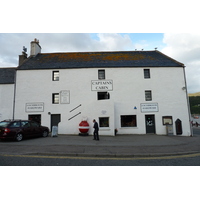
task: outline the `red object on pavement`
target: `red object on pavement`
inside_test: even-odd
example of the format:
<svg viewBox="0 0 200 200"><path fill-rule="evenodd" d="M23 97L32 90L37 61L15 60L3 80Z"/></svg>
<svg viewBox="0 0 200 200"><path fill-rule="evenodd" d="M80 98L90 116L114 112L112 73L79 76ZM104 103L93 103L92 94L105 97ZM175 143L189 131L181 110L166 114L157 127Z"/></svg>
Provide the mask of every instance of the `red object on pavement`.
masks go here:
<svg viewBox="0 0 200 200"><path fill-rule="evenodd" d="M87 121L82 121L79 125L79 131L82 133L87 133L89 130L89 125Z"/></svg>

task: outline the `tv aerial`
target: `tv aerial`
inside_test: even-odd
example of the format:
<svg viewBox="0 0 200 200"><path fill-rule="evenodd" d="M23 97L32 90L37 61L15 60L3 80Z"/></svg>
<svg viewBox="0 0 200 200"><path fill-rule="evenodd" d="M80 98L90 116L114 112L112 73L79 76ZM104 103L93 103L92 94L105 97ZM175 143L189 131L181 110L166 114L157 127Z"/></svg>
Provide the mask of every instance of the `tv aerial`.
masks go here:
<svg viewBox="0 0 200 200"><path fill-rule="evenodd" d="M27 47L26 49L24 45L23 48L23 50L26 54L27 51Z"/></svg>

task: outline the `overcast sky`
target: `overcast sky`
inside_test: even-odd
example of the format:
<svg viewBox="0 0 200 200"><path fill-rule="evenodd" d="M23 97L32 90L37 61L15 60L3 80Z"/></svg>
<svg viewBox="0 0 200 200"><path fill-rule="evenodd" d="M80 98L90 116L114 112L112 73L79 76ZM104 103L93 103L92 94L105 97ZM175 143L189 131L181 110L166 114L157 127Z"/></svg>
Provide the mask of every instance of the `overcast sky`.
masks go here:
<svg viewBox="0 0 200 200"><path fill-rule="evenodd" d="M186 71L188 90L189 93L198 92L200 91L200 43L200 34L193 34L173 33L169 34L155 33L103 33L96 34L94 33L75 33L77 34L69 33L47 33L49 34L41 33L0 33L0 67L16 67L18 64L18 55L20 55L22 51L24 45L27 49L28 56L30 53L30 43L35 38L39 39L42 49L42 53L61 52L84 51L113 51L117 50L121 51L128 50L142 50L140 49L149 50L154 50L155 46L160 51L173 58L180 62L184 63L186 67Z"/></svg>
<svg viewBox="0 0 200 200"><path fill-rule="evenodd" d="M35 38L39 39L42 49L42 53L55 52L88 51L133 50L137 49L152 50L157 46L158 50L180 62L185 64L188 89L189 93L200 92L200 79L199 75L200 69L200 30L198 25L200 17L199 14L199 0L184 1L178 0L167 0L169 1L151 0L135 1L129 0L117 1L107 0L95 1L95 4L88 0L83 1L79 0L70 1L66 0L57 0L56 3L49 1L47 6L46 1L37 0L30 2L23 0L14 1L14 0L1 1L0 17L1 21L0 30L0 67L16 67L18 64L18 55L20 55L24 45L27 49L28 56L30 53L30 42Z"/></svg>

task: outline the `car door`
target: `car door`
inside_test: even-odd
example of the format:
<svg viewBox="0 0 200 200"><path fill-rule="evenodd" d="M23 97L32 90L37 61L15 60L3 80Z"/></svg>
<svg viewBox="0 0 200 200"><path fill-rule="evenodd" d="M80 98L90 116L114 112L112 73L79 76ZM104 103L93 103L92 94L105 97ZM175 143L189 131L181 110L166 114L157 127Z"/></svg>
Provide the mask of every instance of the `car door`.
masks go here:
<svg viewBox="0 0 200 200"><path fill-rule="evenodd" d="M34 132L29 121L21 121L21 125L24 138L25 137L32 137L34 134Z"/></svg>
<svg viewBox="0 0 200 200"><path fill-rule="evenodd" d="M37 136L41 135L41 131L42 133L40 126L37 122L31 121L31 125L34 137L35 136Z"/></svg>

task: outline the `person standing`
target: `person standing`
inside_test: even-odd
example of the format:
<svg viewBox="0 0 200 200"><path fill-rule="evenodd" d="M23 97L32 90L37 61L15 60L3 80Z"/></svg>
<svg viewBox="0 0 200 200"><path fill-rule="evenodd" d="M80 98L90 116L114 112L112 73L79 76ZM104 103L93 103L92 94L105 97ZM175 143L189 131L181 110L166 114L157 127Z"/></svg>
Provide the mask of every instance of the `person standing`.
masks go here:
<svg viewBox="0 0 200 200"><path fill-rule="evenodd" d="M93 128L94 128L93 136L94 134L94 139L92 140L99 140L99 136L98 133L99 129L98 124L94 118L93 122L94 124Z"/></svg>

